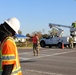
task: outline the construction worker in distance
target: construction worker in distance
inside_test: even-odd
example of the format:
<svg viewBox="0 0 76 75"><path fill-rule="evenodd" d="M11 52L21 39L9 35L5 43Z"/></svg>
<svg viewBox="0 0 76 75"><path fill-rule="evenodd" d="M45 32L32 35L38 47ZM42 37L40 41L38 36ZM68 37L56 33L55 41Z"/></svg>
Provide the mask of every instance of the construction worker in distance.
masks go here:
<svg viewBox="0 0 76 75"><path fill-rule="evenodd" d="M39 55L39 38L37 34L35 34L35 35L37 39L37 49Z"/></svg>
<svg viewBox="0 0 76 75"><path fill-rule="evenodd" d="M76 21L72 23L72 27L75 28L76 28Z"/></svg>
<svg viewBox="0 0 76 75"><path fill-rule="evenodd" d="M70 48L73 48L73 43L74 41L72 37L70 36L69 40L69 44Z"/></svg>
<svg viewBox="0 0 76 75"><path fill-rule="evenodd" d="M15 18L10 18L4 21L4 23L0 24L0 39L1 45L1 49L0 53L1 51L0 58L0 75L22 75L22 73L20 65L18 53L16 45L14 41L13 37L17 32L17 35L20 28L20 23L18 19L14 17Z"/></svg>
<svg viewBox="0 0 76 75"><path fill-rule="evenodd" d="M37 41L36 33L32 38L33 46L33 51L34 57L37 53L37 57L38 55L37 43L38 39Z"/></svg>

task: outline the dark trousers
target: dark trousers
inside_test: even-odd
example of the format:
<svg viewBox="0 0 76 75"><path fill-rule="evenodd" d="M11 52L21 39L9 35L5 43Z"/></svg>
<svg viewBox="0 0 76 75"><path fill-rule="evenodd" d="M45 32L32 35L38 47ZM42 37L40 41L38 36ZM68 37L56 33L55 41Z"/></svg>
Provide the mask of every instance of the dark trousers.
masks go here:
<svg viewBox="0 0 76 75"><path fill-rule="evenodd" d="M38 56L38 47L37 43L34 43L33 46L33 52L34 56L36 53Z"/></svg>

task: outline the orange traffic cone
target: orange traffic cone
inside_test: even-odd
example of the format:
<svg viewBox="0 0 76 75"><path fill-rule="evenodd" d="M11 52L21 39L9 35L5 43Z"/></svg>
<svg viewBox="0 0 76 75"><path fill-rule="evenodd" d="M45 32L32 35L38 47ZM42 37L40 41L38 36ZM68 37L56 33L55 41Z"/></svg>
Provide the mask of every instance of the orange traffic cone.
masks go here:
<svg viewBox="0 0 76 75"><path fill-rule="evenodd" d="M64 44L62 42L62 49L64 49Z"/></svg>

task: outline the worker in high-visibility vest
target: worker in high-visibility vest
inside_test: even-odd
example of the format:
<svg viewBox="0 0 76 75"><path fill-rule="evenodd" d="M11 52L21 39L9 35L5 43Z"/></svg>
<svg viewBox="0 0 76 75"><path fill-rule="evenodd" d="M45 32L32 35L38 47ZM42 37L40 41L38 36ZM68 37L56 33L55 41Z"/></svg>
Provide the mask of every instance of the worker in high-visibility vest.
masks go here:
<svg viewBox="0 0 76 75"><path fill-rule="evenodd" d="M32 38L33 46L33 52L34 56L37 54L38 57L38 46L37 48L38 45L37 44L38 40L36 35L35 34Z"/></svg>
<svg viewBox="0 0 76 75"><path fill-rule="evenodd" d="M19 59L17 48L15 43L13 37L17 32L18 34L18 31L20 27L20 23L18 19L14 17L15 18L10 18L4 21L5 22L1 24L0 27L0 39L1 45L0 49L1 47L0 52L1 52L0 57L0 75L22 75L22 73Z"/></svg>
<svg viewBox="0 0 76 75"><path fill-rule="evenodd" d="M37 49L38 53L36 54L39 54L39 38L37 34L35 34L35 35L37 39Z"/></svg>

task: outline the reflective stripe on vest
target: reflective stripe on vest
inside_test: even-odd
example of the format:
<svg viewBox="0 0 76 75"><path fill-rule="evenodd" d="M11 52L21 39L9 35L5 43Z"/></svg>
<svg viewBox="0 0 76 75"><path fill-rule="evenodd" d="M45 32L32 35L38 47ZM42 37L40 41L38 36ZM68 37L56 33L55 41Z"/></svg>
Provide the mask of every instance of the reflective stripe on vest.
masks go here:
<svg viewBox="0 0 76 75"><path fill-rule="evenodd" d="M2 52L0 47L0 75L2 74Z"/></svg>
<svg viewBox="0 0 76 75"><path fill-rule="evenodd" d="M6 60L12 61L10 60L15 60L15 56L13 55L3 55L2 57L2 61L8 61Z"/></svg>
<svg viewBox="0 0 76 75"><path fill-rule="evenodd" d="M16 56L15 58L14 54L8 55L9 54L5 55L2 55L2 50L0 48L0 75L2 74L2 64L3 60L4 62L8 60L9 61L15 60L16 61L16 65L13 70L11 75L19 75L17 74L21 72L21 69L19 65L18 67L18 60L17 62L18 56L17 58L18 54L17 49L16 52ZM3 48L4 43L8 40L9 40L14 43L15 46L15 44L13 38L9 37L7 37L3 42L1 45L1 48Z"/></svg>

